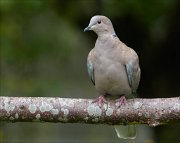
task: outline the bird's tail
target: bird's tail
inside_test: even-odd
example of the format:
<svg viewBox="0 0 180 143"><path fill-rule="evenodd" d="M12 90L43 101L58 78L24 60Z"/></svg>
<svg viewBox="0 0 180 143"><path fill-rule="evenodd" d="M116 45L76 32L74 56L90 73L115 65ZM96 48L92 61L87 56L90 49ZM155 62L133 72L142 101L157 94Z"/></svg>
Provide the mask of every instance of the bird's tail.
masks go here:
<svg viewBox="0 0 180 143"><path fill-rule="evenodd" d="M114 126L117 134L118 138L129 139L135 139L136 137L136 129L135 125L117 125L119 126Z"/></svg>

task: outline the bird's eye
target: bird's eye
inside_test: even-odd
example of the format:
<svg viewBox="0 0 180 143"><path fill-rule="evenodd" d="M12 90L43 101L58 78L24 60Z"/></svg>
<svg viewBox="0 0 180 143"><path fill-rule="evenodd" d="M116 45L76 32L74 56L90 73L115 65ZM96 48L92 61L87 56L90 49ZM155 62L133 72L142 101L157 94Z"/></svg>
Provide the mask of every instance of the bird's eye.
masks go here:
<svg viewBox="0 0 180 143"><path fill-rule="evenodd" d="M96 23L101 24L101 20L97 20L99 21Z"/></svg>

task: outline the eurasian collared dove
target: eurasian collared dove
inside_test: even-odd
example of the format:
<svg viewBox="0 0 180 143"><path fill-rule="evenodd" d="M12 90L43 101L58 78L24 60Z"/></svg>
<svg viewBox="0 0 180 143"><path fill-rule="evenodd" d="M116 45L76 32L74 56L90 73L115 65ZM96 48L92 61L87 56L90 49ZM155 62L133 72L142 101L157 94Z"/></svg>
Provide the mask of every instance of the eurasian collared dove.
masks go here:
<svg viewBox="0 0 180 143"><path fill-rule="evenodd" d="M94 101L101 104L105 102L107 97L120 97L118 101L119 105L118 107L125 103L126 97L135 93L138 87L140 79L140 72L139 61L138 56L134 50L122 43L116 35L112 24L110 20L104 16L98 15L92 17L88 26L84 31L93 30L98 36L96 41L95 46L90 52L87 59L87 63L88 73L97 91L102 95ZM134 139L136 136L136 132L135 125L129 125L125 126L121 125L122 126L115 126L115 129L119 138L130 139Z"/></svg>

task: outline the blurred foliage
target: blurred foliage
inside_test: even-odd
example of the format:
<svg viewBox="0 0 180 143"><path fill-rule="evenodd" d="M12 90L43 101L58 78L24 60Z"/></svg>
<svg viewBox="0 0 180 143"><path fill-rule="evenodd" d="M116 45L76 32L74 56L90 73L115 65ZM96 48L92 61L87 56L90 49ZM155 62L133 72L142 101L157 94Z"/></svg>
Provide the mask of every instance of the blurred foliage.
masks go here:
<svg viewBox="0 0 180 143"><path fill-rule="evenodd" d="M87 33L83 33L83 29L88 25L90 18L94 15L100 14L105 15L111 19L118 37L129 46L133 48L139 55L142 72L142 77L138 92L140 97L164 97L179 96L180 92L179 87L180 73L179 50L180 20L179 16L180 12L180 2L177 0L75 0L0 0L0 8L1 12L0 27L1 40L0 45L0 66L1 70L0 77L1 81L0 92L1 96L50 96L94 98L98 95L88 77L86 70L86 58L88 53L94 45L96 36L93 32ZM66 125L59 127L47 124L42 126L41 124L35 125L25 123L23 124L18 124L10 126L6 124L0 124L5 133L4 138L12 142L13 138L19 142L26 139L32 139L33 143L43 139L34 134L34 129L41 131L44 127L49 134L48 138L53 137L54 140L59 140L63 138L58 134L65 132L68 134L63 134L65 140L70 137L69 141L74 138L73 133L81 139L80 135L84 134L84 140L91 142L98 140L101 142L114 142L118 141L114 132L112 132L112 127L103 126L97 127L94 132L94 126ZM174 134L179 132L180 128L178 124L175 129L167 126L160 128L156 128L154 138L152 131L147 128L139 133L138 141L142 142L149 141L154 142L153 140L159 143L178 142L178 135ZM99 132L103 133L96 138L94 136ZM28 125L28 132L24 129ZM73 126L75 130L69 132ZM15 131L18 137L13 136ZM56 133L52 132L56 127ZM79 131L74 133L78 127ZM144 135L147 138L143 139Z"/></svg>

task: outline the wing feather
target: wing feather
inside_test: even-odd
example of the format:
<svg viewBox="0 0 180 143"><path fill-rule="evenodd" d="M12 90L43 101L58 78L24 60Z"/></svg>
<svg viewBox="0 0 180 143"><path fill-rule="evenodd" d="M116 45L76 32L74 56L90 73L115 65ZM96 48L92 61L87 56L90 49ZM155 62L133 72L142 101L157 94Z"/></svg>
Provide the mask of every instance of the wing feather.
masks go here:
<svg viewBox="0 0 180 143"><path fill-rule="evenodd" d="M87 62L87 66L88 74L93 84L95 85L95 81L94 72L94 68L92 60L93 59L92 55L93 57L92 52L93 51L91 51L88 56Z"/></svg>
<svg viewBox="0 0 180 143"><path fill-rule="evenodd" d="M134 60L131 60L125 65L127 73L129 84L132 89L132 92L136 92L137 89L140 81L140 69L138 59Z"/></svg>

